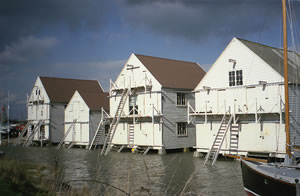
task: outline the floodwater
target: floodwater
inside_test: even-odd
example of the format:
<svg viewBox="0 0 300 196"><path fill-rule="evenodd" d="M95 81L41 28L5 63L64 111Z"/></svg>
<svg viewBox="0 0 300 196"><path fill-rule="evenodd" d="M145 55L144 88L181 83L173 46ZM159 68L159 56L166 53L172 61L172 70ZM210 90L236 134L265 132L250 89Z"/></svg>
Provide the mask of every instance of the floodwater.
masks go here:
<svg viewBox="0 0 300 196"><path fill-rule="evenodd" d="M151 154L145 155L126 152L119 153L111 151L108 156L99 156L99 150L87 151L89 150L75 148L58 150L53 147L48 148L30 147L26 148L18 147L2 146L0 150L5 151L9 159L25 160L43 164L54 165L57 159L59 166L63 168L64 181L70 183L73 187L80 188L86 186L92 188L96 186L94 182L86 181L89 180L97 180L101 182L118 188L131 195L207 195L245 195L242 184L241 173L239 161L229 160L218 160L213 167L209 166L203 166L204 158L194 158L192 152L184 153L171 153L164 155ZM110 186L110 195L127 195L122 192ZM106 190L102 187L101 192Z"/></svg>

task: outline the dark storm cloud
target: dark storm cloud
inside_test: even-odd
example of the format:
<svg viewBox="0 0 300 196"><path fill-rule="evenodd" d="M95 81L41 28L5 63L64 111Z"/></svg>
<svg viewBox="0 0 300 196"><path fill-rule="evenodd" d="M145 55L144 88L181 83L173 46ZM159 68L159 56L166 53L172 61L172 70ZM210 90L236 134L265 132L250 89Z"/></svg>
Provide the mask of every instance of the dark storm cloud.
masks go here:
<svg viewBox="0 0 300 196"><path fill-rule="evenodd" d="M120 1L122 6L125 8L125 20L131 24L157 33L183 37L192 40L196 40L205 39L213 37L216 39L221 38L231 39L234 36L244 36L248 34L266 31L268 31L276 21L276 25L280 25L281 11L281 0L150 0L126 0L124 1ZM297 4L299 9L299 3Z"/></svg>
<svg viewBox="0 0 300 196"><path fill-rule="evenodd" d="M57 43L56 39L52 37L48 37L38 38L32 36L28 36L30 37L23 38L15 42L13 42L9 45L5 46L4 50L0 53L0 70L5 71L12 71L12 70L8 68L14 68L14 70L17 66L24 65L25 65L29 63L32 63L32 60L40 58L50 49L54 47Z"/></svg>
<svg viewBox="0 0 300 196"><path fill-rule="evenodd" d="M66 28L70 30L76 30L82 28L89 30L98 30L104 22L104 16L106 11L109 7L107 0L95 1L97 0L20 0L2 0L0 8L0 22L1 26L0 35L0 50L3 50L3 47L17 40L21 37L25 37L34 34L42 32L52 32L60 28Z"/></svg>

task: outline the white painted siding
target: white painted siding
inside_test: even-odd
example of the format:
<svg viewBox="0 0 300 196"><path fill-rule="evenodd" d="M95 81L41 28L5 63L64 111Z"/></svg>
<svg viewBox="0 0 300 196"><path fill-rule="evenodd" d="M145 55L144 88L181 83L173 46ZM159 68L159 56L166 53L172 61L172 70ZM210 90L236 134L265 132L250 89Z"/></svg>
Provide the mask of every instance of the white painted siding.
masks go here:
<svg viewBox="0 0 300 196"><path fill-rule="evenodd" d="M207 123L200 116L196 122L196 144L198 151L206 152L211 147L220 126L221 118L226 111L238 115L244 122L238 121L241 127L239 134L239 154L245 154L249 151L258 152L269 152L284 153L285 139L284 124L280 124L280 119L281 113L284 108L284 88L282 84L283 78L270 66L241 42L238 39L234 38L222 53L196 88L195 99L195 111L203 114L207 113ZM229 71L243 70L243 85L239 86L229 86ZM223 144L222 149L228 150L230 142L229 137L230 133L228 131L227 137ZM257 114L258 123L256 123L255 114ZM235 65L232 60L236 62ZM232 59L230 63L229 59Z"/></svg>
<svg viewBox="0 0 300 196"><path fill-rule="evenodd" d="M28 120L49 120L50 113L49 112L49 105L50 101L44 87L43 86L39 77L38 77L35 83L31 93L29 96L27 110L28 108ZM41 102L36 102L39 100Z"/></svg>
<svg viewBox="0 0 300 196"><path fill-rule="evenodd" d="M276 153L277 153L280 158L285 152L285 126L283 125L280 126L279 123L261 123L250 123L246 124L241 124L238 140L238 155L244 155L248 152ZM201 124L196 124L197 133L196 131L197 137L197 151L202 152L208 152L208 150L212 145L220 125L219 122L211 122L213 123ZM230 142L230 132L228 131L224 142L221 149L221 153L228 153Z"/></svg>
<svg viewBox="0 0 300 196"><path fill-rule="evenodd" d="M243 80L244 85L250 85L257 84L261 81L266 81L267 83L271 83L283 81L283 78L273 69L254 53L237 39L235 37L222 53L198 85L195 90L203 89L203 86L207 86L213 88L220 88L229 87L229 79L228 72L233 70L243 70ZM233 63L228 60L232 59L236 60L236 64L235 69L233 69Z"/></svg>
<svg viewBox="0 0 300 196"><path fill-rule="evenodd" d="M130 87L133 88L131 96L136 96L137 101L136 104L138 107L138 114L136 114L136 117L152 117L153 114L156 115L162 111L161 100L161 85L152 75L134 54L132 54L120 73L115 82L116 87L110 90L118 89L122 89ZM135 126L134 133L135 131L134 143L140 145L162 146L162 138L160 126L157 122L153 125L150 119L148 122L138 122ZM128 121L121 120L117 127L112 143L122 145L128 145ZM113 118L120 102L121 93L114 92L110 98L110 114ZM129 115L129 97L124 105L123 115L131 118L130 122L133 123L133 115ZM144 86L152 84L151 90L145 91ZM133 65L134 69L126 69L132 67Z"/></svg>
<svg viewBox="0 0 300 196"><path fill-rule="evenodd" d="M196 92L196 111L205 113L205 111L209 113L218 114L224 114L224 112L229 110L233 113L240 114L256 113L256 111L259 113L280 113L282 107L284 107L282 103L284 103L284 86L277 84L268 84L266 85L260 85L253 87L249 88L244 86L240 87L222 89L203 90Z"/></svg>
<svg viewBox="0 0 300 196"><path fill-rule="evenodd" d="M149 84L150 80L152 84L152 91L158 91L162 88L160 84L152 75L140 61L134 54L131 54L131 55L127 62L124 66L122 70L116 80L115 83L121 90L130 86L133 88L137 87L141 87L145 85L145 84ZM134 69L130 69L133 65ZM145 77L149 79L145 81Z"/></svg>
<svg viewBox="0 0 300 196"><path fill-rule="evenodd" d="M128 123L124 122L120 122L117 127L116 132L115 130L115 134L112 141L113 144L122 145L128 145Z"/></svg>
<svg viewBox="0 0 300 196"><path fill-rule="evenodd" d="M43 139L49 139L50 133L49 134L50 128L49 130L50 116L50 102L49 98L41 81L39 77L37 77L32 90L29 96L28 95L27 112L27 120L31 120L32 125L36 125L37 124L39 120L45 120L45 138ZM40 136L39 132L35 135L34 140L39 140ZM31 125L29 129L31 132Z"/></svg>
<svg viewBox="0 0 300 196"><path fill-rule="evenodd" d="M65 110L65 129L64 133L66 134L67 131L74 120L77 119L77 121L75 125L75 131L74 133L72 129L65 139L65 142L76 142L76 144L81 145L88 145L90 141L89 140L90 135L89 122L90 118L89 113L90 115L90 110L88 106L78 92L77 90L72 97Z"/></svg>

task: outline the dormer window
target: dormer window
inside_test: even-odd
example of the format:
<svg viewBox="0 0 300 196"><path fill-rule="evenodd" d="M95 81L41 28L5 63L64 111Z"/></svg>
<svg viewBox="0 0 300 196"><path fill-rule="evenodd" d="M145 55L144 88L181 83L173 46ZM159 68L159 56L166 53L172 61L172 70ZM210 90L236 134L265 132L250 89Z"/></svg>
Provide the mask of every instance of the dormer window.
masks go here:
<svg viewBox="0 0 300 196"><path fill-rule="evenodd" d="M242 70L238 70L236 71L229 71L229 86L238 86L243 85L243 72Z"/></svg>

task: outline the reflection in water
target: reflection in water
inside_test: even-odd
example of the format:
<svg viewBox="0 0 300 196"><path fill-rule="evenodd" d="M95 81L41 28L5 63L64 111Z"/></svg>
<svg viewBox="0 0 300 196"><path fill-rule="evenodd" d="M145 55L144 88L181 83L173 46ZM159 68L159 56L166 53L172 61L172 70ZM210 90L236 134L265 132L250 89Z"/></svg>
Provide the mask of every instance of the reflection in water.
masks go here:
<svg viewBox="0 0 300 196"><path fill-rule="evenodd" d="M98 156L98 150L90 151L83 149L67 149L57 150L54 148L45 148L31 147L27 148L15 147L4 147L3 145L0 149L6 151L8 158L20 160L26 160L50 165L54 165L57 158L59 167L63 168L64 181L81 180L97 180L104 183L104 184L83 181L72 181L71 186L79 188L87 185L96 193L101 193L106 192L110 195L122 195L122 192L106 185L107 184L117 187L132 195L245 195L242 186L241 174L238 161L229 161L221 160L216 163L214 167L206 166L203 165L203 158L193 158L192 153L173 153L165 155L161 155L151 154L144 156L140 154L133 154L128 152L120 153L112 152L107 156Z"/></svg>

